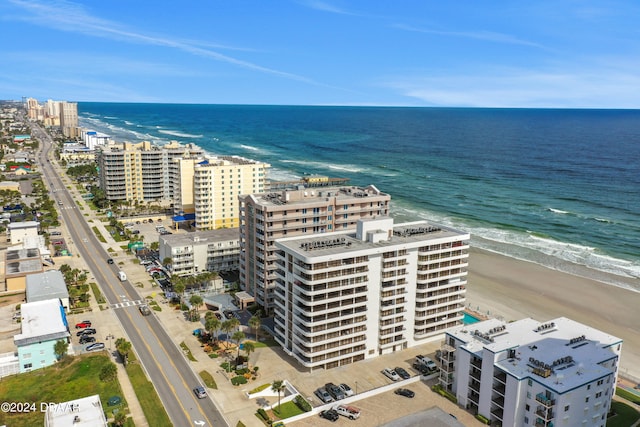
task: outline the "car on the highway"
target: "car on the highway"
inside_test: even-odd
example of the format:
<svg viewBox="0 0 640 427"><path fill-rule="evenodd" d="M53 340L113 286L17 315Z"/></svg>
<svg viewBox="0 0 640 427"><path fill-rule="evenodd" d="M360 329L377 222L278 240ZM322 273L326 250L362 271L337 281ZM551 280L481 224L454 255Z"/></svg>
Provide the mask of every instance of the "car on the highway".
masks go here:
<svg viewBox="0 0 640 427"><path fill-rule="evenodd" d="M91 335L96 334L96 330L93 328L87 328L82 330L81 330L76 333L76 336L89 335Z"/></svg>
<svg viewBox="0 0 640 427"><path fill-rule="evenodd" d="M144 316L147 316L151 314L151 312L150 308L146 305L140 305L139 308L140 313Z"/></svg>
<svg viewBox="0 0 640 427"><path fill-rule="evenodd" d="M382 372L383 374L393 381L398 381L401 379L399 375L393 369L389 368L386 368L382 370Z"/></svg>
<svg viewBox="0 0 640 427"><path fill-rule="evenodd" d="M193 389L195 395L200 399L206 398L207 396L206 390L202 386L198 386Z"/></svg>
<svg viewBox="0 0 640 427"><path fill-rule="evenodd" d="M416 395L415 394L412 390L405 388L399 388L394 391L395 394L410 398L412 398Z"/></svg>
<svg viewBox="0 0 640 427"><path fill-rule="evenodd" d="M76 324L75 327L77 329L81 329L90 328L91 326L92 325L90 321L86 320L85 320Z"/></svg>
<svg viewBox="0 0 640 427"><path fill-rule="evenodd" d="M336 410L331 409L327 409L329 410L324 410L319 413L320 417L329 420L333 422L337 421L339 419L339 415Z"/></svg>
<svg viewBox="0 0 640 427"><path fill-rule="evenodd" d="M88 345L85 349L87 351L95 351L104 349L105 347L104 343L99 342Z"/></svg>

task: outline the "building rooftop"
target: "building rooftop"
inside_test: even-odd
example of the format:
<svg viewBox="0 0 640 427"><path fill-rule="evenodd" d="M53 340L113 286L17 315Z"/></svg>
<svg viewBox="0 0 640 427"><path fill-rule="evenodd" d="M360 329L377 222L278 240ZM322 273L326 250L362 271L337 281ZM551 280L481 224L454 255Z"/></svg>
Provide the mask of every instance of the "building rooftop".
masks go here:
<svg viewBox="0 0 640 427"><path fill-rule="evenodd" d="M40 223L36 221L25 221L23 222L13 222L8 224L8 226L9 230L13 230L31 228L36 228L38 227Z"/></svg>
<svg viewBox="0 0 640 427"><path fill-rule="evenodd" d="M290 238L277 239L276 245L286 248L290 251L298 253L302 257L314 257L340 254L374 248L380 248L446 238L457 236L464 238L465 233L457 230L439 225L435 225L424 221L393 225L393 220L387 216L377 218L363 219L359 221L372 227L364 230L366 234L373 234L379 237L371 239L367 235L360 238L355 230L318 234L310 236L298 236Z"/></svg>
<svg viewBox="0 0 640 427"><path fill-rule="evenodd" d="M44 425L48 427L66 427L70 426L77 427L107 427L108 425L102 406L99 395L94 395L86 397L56 404L57 405L49 405L45 414L45 420Z"/></svg>
<svg viewBox="0 0 640 427"><path fill-rule="evenodd" d="M339 200L351 200L355 198L380 197L390 197L389 195L380 191L375 186L371 185L366 187L353 186L333 187L328 187L320 189L314 188L305 188L293 190L288 189L266 193L250 195L257 203L263 206L280 206L290 204L317 203L323 199L336 198L339 204Z"/></svg>
<svg viewBox="0 0 640 427"><path fill-rule="evenodd" d="M51 270L38 274L33 274L26 277L26 298L27 302L32 302L50 299L63 299L69 297L67 287L61 272L57 270Z"/></svg>
<svg viewBox="0 0 640 427"><path fill-rule="evenodd" d="M14 336L14 341L17 346L30 344L34 342L51 340L70 336L68 326L63 307L58 299L51 299L47 300L21 304L21 333Z"/></svg>
<svg viewBox="0 0 640 427"><path fill-rule="evenodd" d="M187 246L210 243L230 241L235 240L239 241L239 228L223 228L221 229L183 233L162 235L158 237L168 245L173 247L180 246Z"/></svg>
<svg viewBox="0 0 640 427"><path fill-rule="evenodd" d="M466 343L461 348L480 357L485 349L493 353L512 350L511 356L495 363L498 367L519 380L529 378L560 394L586 383L591 382L611 374L611 369L599 364L618 357L610 348L622 343L621 339L567 318L561 317L551 321L542 323L529 318L509 323L493 319L456 328L447 333Z"/></svg>

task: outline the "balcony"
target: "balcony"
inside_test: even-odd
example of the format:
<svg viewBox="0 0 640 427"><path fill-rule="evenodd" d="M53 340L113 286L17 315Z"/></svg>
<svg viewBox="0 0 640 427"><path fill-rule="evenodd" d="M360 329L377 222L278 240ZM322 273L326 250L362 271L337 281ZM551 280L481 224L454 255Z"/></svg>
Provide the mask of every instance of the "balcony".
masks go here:
<svg viewBox="0 0 640 427"><path fill-rule="evenodd" d="M546 395L542 393L540 393L536 395L536 401L540 403L547 408L550 408L554 406L556 402L556 400L551 397Z"/></svg>
<svg viewBox="0 0 640 427"><path fill-rule="evenodd" d="M554 413L552 408L547 408L543 406L538 406L536 413L542 420L547 421L551 420L555 417L555 413Z"/></svg>

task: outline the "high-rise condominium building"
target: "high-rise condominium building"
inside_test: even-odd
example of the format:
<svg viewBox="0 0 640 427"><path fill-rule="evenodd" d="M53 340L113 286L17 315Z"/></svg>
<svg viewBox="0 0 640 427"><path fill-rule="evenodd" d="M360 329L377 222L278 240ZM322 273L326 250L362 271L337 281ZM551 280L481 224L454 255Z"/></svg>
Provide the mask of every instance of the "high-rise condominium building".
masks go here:
<svg viewBox="0 0 640 427"><path fill-rule="evenodd" d="M62 132L64 136L74 138L79 136L77 103L63 101L59 103L60 125Z"/></svg>
<svg viewBox="0 0 640 427"><path fill-rule="evenodd" d="M312 235L343 230L354 230L359 219L389 215L390 196L373 186L363 187L350 186L291 190L259 194L239 195L240 211L240 282L244 290L249 291L266 312L270 312L273 304L277 264L276 249L274 243L276 239L300 235Z"/></svg>
<svg viewBox="0 0 640 427"><path fill-rule="evenodd" d="M174 194L175 172L173 172L176 167L173 160L185 157L201 157L204 153L202 149L192 144L183 145L176 142L172 142L163 146L156 146L147 141L136 144L129 143L111 144L106 146L97 151L96 156L99 167L100 181L100 188L104 190L107 199L146 202L156 201L162 203L171 203Z"/></svg>
<svg viewBox="0 0 640 427"><path fill-rule="evenodd" d="M197 230L208 230L222 228L238 228L240 215L238 196L242 194L264 193L268 168L268 164L235 156L222 156L210 158L194 163L192 184L193 192L193 206ZM184 206L184 202L180 203Z"/></svg>
<svg viewBox="0 0 640 427"><path fill-rule="evenodd" d="M548 322L539 322L529 318L507 323L494 319L457 328L447 332L440 353L440 384L457 397L457 403L491 421L491 425L551 427L556 426L605 426L612 398L615 393L622 339L566 318L562 317Z"/></svg>

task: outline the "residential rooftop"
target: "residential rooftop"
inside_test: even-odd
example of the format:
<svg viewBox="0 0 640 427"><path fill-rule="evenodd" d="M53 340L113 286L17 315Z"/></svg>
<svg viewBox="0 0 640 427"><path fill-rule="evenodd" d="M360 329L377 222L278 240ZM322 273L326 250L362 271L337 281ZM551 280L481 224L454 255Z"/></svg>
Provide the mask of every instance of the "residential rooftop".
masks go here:
<svg viewBox="0 0 640 427"><path fill-rule="evenodd" d="M494 364L519 380L529 378L558 393L563 393L583 384L608 376L612 370L600 364L616 358L620 351L613 352L610 348L622 344L621 339L567 318L561 317L547 322L541 322L528 318L509 323L494 319L458 327L447 333L464 342L462 349L481 357L484 349L494 354L513 349L512 356L498 361Z"/></svg>

